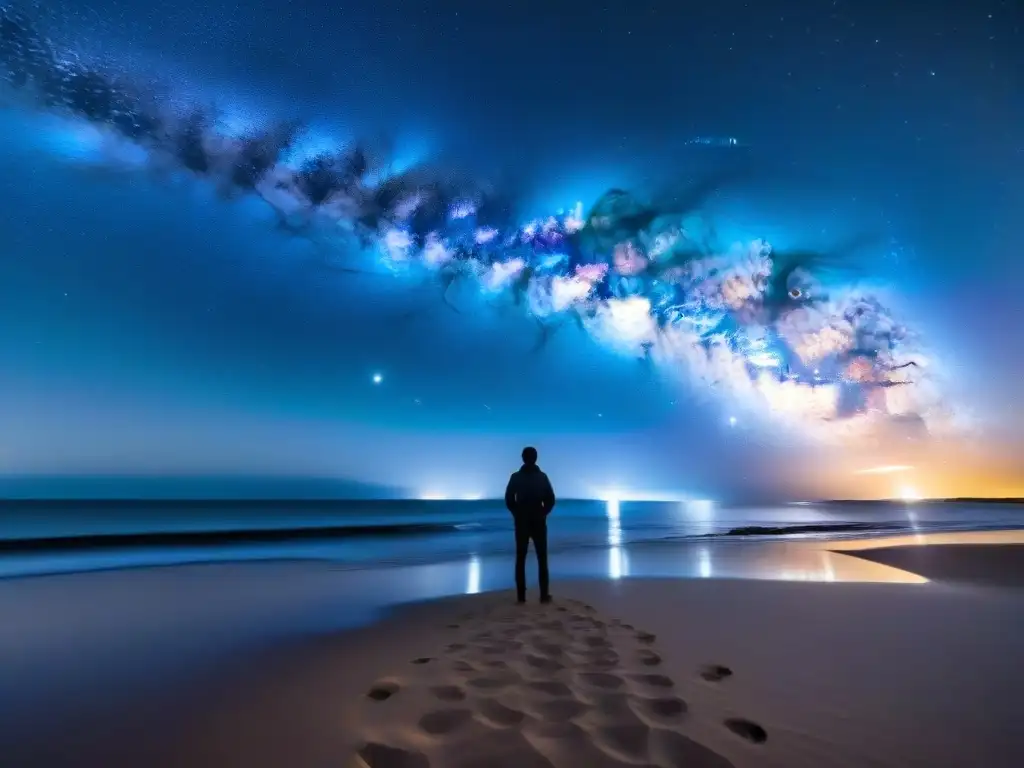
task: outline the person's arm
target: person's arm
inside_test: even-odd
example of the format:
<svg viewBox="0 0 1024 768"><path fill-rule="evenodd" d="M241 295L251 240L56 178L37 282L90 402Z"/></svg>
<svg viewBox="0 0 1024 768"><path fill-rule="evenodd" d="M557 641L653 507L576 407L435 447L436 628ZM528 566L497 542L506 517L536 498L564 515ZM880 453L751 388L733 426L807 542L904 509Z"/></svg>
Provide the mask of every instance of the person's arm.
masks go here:
<svg viewBox="0 0 1024 768"><path fill-rule="evenodd" d="M545 493L544 500L545 510L545 514L549 514L553 509L556 503L556 498L550 481L546 474L544 475Z"/></svg>
<svg viewBox="0 0 1024 768"><path fill-rule="evenodd" d="M515 514L516 508L516 498L515 487L516 474L510 475L510 477L505 494L505 504L510 513Z"/></svg>

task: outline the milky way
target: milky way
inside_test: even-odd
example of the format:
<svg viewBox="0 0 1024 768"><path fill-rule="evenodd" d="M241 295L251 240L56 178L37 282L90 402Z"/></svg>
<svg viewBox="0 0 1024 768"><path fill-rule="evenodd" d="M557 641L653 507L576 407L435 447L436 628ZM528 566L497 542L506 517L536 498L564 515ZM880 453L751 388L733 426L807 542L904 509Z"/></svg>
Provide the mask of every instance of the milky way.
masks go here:
<svg viewBox="0 0 1024 768"><path fill-rule="evenodd" d="M436 284L439 297L448 304L455 283L472 283L486 298L511 300L538 323L538 351L565 322L579 326L597 341L768 419L818 436L844 438L894 426L920 436L949 428L954 415L938 384L934 364L912 332L872 293L835 279L844 254L784 253L760 239L724 246L699 222L706 186L655 204L624 190L608 190L586 211L582 204L526 223L515 218L517 200L492 188L419 167L393 174L359 144L302 156L303 126L289 121L240 135L224 130L215 112L159 97L123 70L90 63L53 43L17 8L0 11L0 76L23 107L57 112L143 154L143 165L186 172L233 193L259 196L275 211L282 225L300 237L324 236L372 251L389 270L421 273ZM730 148L738 139L694 138L693 143ZM110 163L118 162L120 152L110 151Z"/></svg>

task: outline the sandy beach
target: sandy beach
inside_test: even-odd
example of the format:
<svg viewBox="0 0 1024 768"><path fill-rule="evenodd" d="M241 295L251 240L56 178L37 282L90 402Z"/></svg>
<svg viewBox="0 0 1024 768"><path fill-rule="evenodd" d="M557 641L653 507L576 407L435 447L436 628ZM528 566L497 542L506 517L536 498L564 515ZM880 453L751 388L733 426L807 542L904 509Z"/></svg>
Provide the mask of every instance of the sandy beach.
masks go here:
<svg viewBox="0 0 1024 768"><path fill-rule="evenodd" d="M46 738L6 738L4 765L293 766L411 767L548 766L902 766L1010 768L1024 764L1024 737L1015 717L1024 680L1018 645L1024 622L1024 593L1018 589L1024 566L1024 546L1009 534L921 547L917 539L846 543L829 557L864 563L874 583L683 579L577 580L559 583L554 604L517 606L506 590L410 604L365 627L271 647L240 655L169 693L126 707L96 705L94 719L64 720L53 714Z"/></svg>

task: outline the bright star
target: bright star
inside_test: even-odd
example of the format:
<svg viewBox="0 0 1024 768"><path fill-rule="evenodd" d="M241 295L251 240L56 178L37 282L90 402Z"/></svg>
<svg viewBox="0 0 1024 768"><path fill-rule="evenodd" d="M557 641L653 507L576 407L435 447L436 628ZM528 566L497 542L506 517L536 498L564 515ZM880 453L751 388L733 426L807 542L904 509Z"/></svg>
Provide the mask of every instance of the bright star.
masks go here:
<svg viewBox="0 0 1024 768"><path fill-rule="evenodd" d="M735 426L737 423L737 419L734 415L729 417L729 422L730 426Z"/></svg>
<svg viewBox="0 0 1024 768"><path fill-rule="evenodd" d="M372 378L373 383L377 385L381 384L383 380L383 376L379 373L375 373Z"/></svg>

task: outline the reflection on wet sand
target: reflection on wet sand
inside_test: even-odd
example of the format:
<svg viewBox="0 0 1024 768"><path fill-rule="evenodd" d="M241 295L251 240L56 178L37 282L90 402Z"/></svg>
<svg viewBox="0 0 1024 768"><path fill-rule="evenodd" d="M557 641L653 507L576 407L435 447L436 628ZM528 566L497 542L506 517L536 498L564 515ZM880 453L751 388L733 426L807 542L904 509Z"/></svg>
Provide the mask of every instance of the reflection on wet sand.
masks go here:
<svg viewBox="0 0 1024 768"><path fill-rule="evenodd" d="M884 547L922 544L929 545L966 544L970 545L985 544L1024 544L1024 530L995 530L993 531L969 531L917 534L881 537L866 539L852 539L840 541L823 542L822 546L834 551L869 549Z"/></svg>
<svg viewBox="0 0 1024 768"><path fill-rule="evenodd" d="M124 686L150 684L154 670L187 669L233 654L238 647L259 645L306 633L322 634L373 623L389 606L511 588L514 558L477 555L442 563L350 570L325 561L289 561L192 565L0 579L0 649L19 662L0 667L0 695L22 696L30 688L44 711L52 700L72 700L69 691L84 691L97 684L90 671L116 668ZM924 546L906 547L919 552L937 544L1024 544L1024 531L917 535L849 541L726 541L711 539L673 543L622 545L618 518L613 505L608 514L608 547L553 552L551 566L555 598L586 589L586 581L610 581L626 589L638 579L739 579L837 583L868 582L922 585L928 580L903 568L913 568L914 558L887 560L898 567L855 555L861 550L924 542ZM930 567L944 566L937 546ZM707 589L730 588L726 585L706 584ZM1005 557L1007 574L1014 563Z"/></svg>
<svg viewBox="0 0 1024 768"><path fill-rule="evenodd" d="M628 552L622 547L623 535L620 520L620 508L618 500L608 500L606 507L606 514L608 526L607 542L609 546L608 557L608 570L607 574L610 579L618 579L630 576Z"/></svg>

